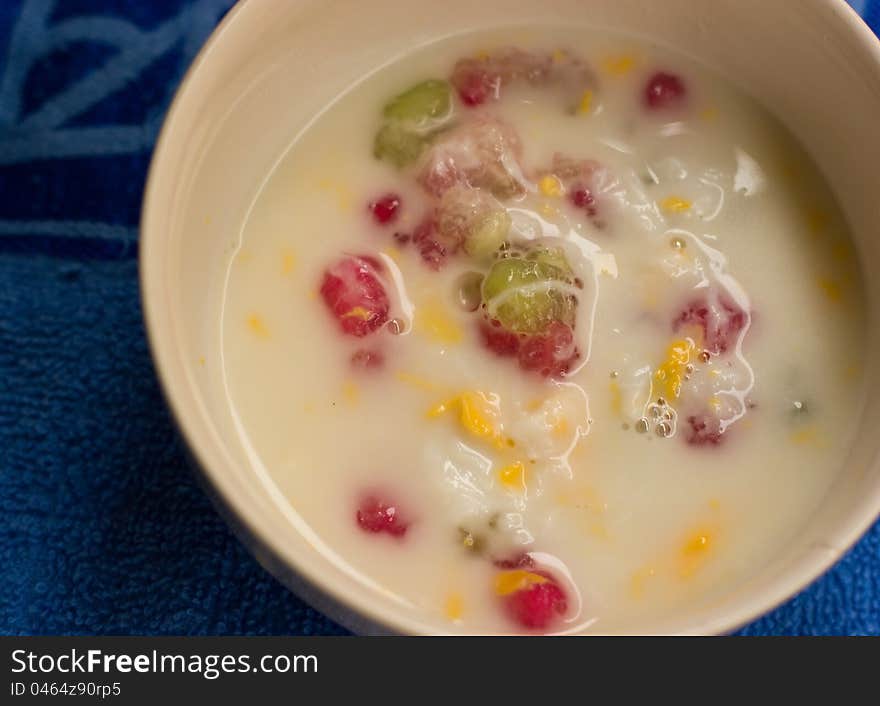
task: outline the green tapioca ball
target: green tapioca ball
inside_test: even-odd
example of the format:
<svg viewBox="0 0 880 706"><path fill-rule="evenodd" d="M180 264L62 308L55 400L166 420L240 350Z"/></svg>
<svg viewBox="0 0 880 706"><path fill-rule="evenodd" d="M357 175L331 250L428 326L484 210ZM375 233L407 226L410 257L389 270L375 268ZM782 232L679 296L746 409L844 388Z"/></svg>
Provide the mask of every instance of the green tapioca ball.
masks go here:
<svg viewBox="0 0 880 706"><path fill-rule="evenodd" d="M383 109L383 115L386 120L405 124L416 132L424 133L435 129L450 116L452 108L451 89L449 84L445 81L432 79L420 82L392 99Z"/></svg>
<svg viewBox="0 0 880 706"><path fill-rule="evenodd" d="M554 320L573 326L577 299L567 289L568 274L558 266L545 262L517 257L512 257L496 261L484 280L482 288L483 302L490 317L499 321L503 327L513 332L531 334L543 332Z"/></svg>
<svg viewBox="0 0 880 706"><path fill-rule="evenodd" d="M374 142L374 156L382 160L387 161L399 168L409 165L419 157L425 146L425 139L410 131L405 127L396 123L388 123L381 128L376 135Z"/></svg>

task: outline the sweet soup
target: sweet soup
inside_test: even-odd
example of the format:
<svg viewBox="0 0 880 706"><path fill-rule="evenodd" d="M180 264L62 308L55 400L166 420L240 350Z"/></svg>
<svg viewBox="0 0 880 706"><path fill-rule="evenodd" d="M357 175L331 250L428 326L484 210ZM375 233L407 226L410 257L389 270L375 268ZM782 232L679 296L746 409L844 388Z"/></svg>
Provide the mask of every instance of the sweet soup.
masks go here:
<svg viewBox="0 0 880 706"><path fill-rule="evenodd" d="M859 409L863 322L857 260L832 195L805 154L765 111L724 81L677 55L631 40L570 30L471 35L441 42L372 74L333 104L299 136L256 196L228 273L222 329L224 367L231 409L256 469L309 528L315 544L375 589L447 623L449 631L550 633L638 629L639 622L735 590L802 529L840 468Z"/></svg>

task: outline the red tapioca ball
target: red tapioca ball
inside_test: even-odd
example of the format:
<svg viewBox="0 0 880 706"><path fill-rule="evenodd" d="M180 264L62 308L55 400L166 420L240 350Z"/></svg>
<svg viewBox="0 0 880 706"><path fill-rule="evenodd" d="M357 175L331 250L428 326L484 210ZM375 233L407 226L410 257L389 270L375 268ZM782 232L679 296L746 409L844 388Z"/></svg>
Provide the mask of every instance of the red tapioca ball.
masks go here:
<svg viewBox="0 0 880 706"><path fill-rule="evenodd" d="M497 355L504 357L516 356L519 351L521 343L521 339L519 335L504 329L498 321L491 321L481 320L479 327L480 335L483 342L486 347Z"/></svg>
<svg viewBox="0 0 880 706"><path fill-rule="evenodd" d="M594 217L599 213L596 205L596 201L590 189L581 185L576 185L569 193L569 197L573 205L577 208L584 210L589 217Z"/></svg>
<svg viewBox="0 0 880 706"><path fill-rule="evenodd" d="M374 219L378 224L383 225L393 222L397 218L398 212L401 206L401 199L397 194L389 193L369 203L368 207Z"/></svg>
<svg viewBox="0 0 880 706"><path fill-rule="evenodd" d="M584 208L593 204L595 200L590 190L582 186L578 186L570 191L570 198L574 206L580 208Z"/></svg>
<svg viewBox="0 0 880 706"><path fill-rule="evenodd" d="M475 107L483 104L489 100L497 97L501 80L500 76L490 73L483 68L478 60L465 60L456 65L452 78L452 82L463 104L468 107Z"/></svg>
<svg viewBox="0 0 880 706"><path fill-rule="evenodd" d="M346 256L333 264L325 271L320 290L321 296L345 334L361 337L366 336L382 326L388 319L390 304L388 296L378 277L383 268L379 260L370 256Z"/></svg>
<svg viewBox="0 0 880 706"><path fill-rule="evenodd" d="M727 296L713 292L690 302L673 322L673 331L678 332L691 327L697 328L702 335L702 345L705 350L714 355L719 355L734 347L749 318L747 313Z"/></svg>
<svg viewBox="0 0 880 706"><path fill-rule="evenodd" d="M552 322L544 333L527 336L506 330L497 320L485 320L480 320L479 329L480 336L485 347L500 357L516 357L521 369L531 372L536 372L546 377L561 377L568 373L580 354L575 343L571 327L559 321Z"/></svg>
<svg viewBox="0 0 880 706"><path fill-rule="evenodd" d="M356 520L359 527L366 532L375 534L386 533L394 537L402 538L406 533L410 524L402 518L398 506L371 494L363 497L358 506L356 513Z"/></svg>
<svg viewBox="0 0 880 706"><path fill-rule="evenodd" d="M652 110L671 108L682 103L686 95L686 86L678 75L660 71L651 76L645 86L643 97L645 105Z"/></svg>
<svg viewBox="0 0 880 706"><path fill-rule="evenodd" d="M608 170L597 160L575 158L560 152L556 152L553 157L552 168L541 173L553 175L563 182L568 200L576 208L584 212L591 218L595 218L599 212L599 205L596 198L595 189L597 179Z"/></svg>
<svg viewBox="0 0 880 706"><path fill-rule="evenodd" d="M522 569L515 569L501 572L496 578L496 591L501 597L505 611L512 620L527 630L546 630L567 613L568 605L566 593L556 580L548 572Z"/></svg>
<svg viewBox="0 0 880 706"><path fill-rule="evenodd" d="M703 413L698 415L691 415L686 418L687 425L684 430L685 441L689 444L695 446L717 446L722 443L724 436L721 421L717 416L707 413Z"/></svg>
<svg viewBox="0 0 880 706"><path fill-rule="evenodd" d="M565 375L570 369L579 356L571 327L561 322L554 321L544 333L531 336L523 341L518 352L518 361L521 368L528 371L537 372L546 377L560 377Z"/></svg>
<svg viewBox="0 0 880 706"><path fill-rule="evenodd" d="M350 361L353 368L363 370L372 370L381 369L384 364L384 357L382 353L376 350L360 349L352 354Z"/></svg>

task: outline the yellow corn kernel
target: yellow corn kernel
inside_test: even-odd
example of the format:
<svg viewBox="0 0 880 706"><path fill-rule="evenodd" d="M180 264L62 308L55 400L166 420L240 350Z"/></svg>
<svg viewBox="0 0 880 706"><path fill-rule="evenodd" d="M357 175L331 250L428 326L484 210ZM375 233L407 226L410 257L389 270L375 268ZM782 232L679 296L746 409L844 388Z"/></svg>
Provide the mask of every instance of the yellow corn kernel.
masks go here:
<svg viewBox="0 0 880 706"><path fill-rule="evenodd" d="M486 62L491 58L490 52L483 50L476 53L476 57L479 61Z"/></svg>
<svg viewBox="0 0 880 706"><path fill-rule="evenodd" d="M293 252L289 251L282 252L282 265L281 270L283 275L289 275L294 271L296 264L296 258Z"/></svg>
<svg viewBox="0 0 880 706"><path fill-rule="evenodd" d="M563 62L567 56L566 52L559 49L553 50L552 58L554 63L559 64Z"/></svg>
<svg viewBox="0 0 880 706"><path fill-rule="evenodd" d="M537 412L544 405L545 401L544 399L536 398L529 401L525 406L525 410L529 412Z"/></svg>
<svg viewBox="0 0 880 706"><path fill-rule="evenodd" d="M818 428L814 425L808 425L794 432L790 435L790 439L794 444L804 446L811 446L817 448L824 448L825 444Z"/></svg>
<svg viewBox="0 0 880 706"><path fill-rule="evenodd" d="M390 246L383 250L383 254L387 255L390 259L399 264L401 255L400 251L396 247Z"/></svg>
<svg viewBox="0 0 880 706"><path fill-rule="evenodd" d="M347 402L353 405L357 404L359 397L359 389L357 385L350 381L343 382L343 394Z"/></svg>
<svg viewBox="0 0 880 706"><path fill-rule="evenodd" d="M632 574L630 582L630 591L632 598L641 599L645 591L645 584L656 575L656 571L654 567L650 566L646 566L639 569Z"/></svg>
<svg viewBox="0 0 880 706"><path fill-rule="evenodd" d="M546 578L538 574L523 570L510 570L501 572L496 576L495 583L495 593L499 596L506 596L527 588L533 585L542 584L547 582Z"/></svg>
<svg viewBox="0 0 880 706"><path fill-rule="evenodd" d="M450 593L446 598L444 606L444 613L449 620L458 621L462 618L464 611L464 601L462 596L458 593Z"/></svg>
<svg viewBox="0 0 880 706"><path fill-rule="evenodd" d="M428 410L428 418L435 418L449 411L457 410L459 425L473 436L490 441L498 449L508 448L514 445L512 440L506 439L496 428L495 424L498 414L497 406L491 402L484 393L476 391L465 391L459 395Z"/></svg>
<svg viewBox="0 0 880 706"><path fill-rule="evenodd" d="M417 307L414 322L414 329L437 343L452 345L459 344L463 339L463 333L459 325L447 312L444 306L439 301L433 300Z"/></svg>
<svg viewBox="0 0 880 706"><path fill-rule="evenodd" d="M690 578L695 574L708 558L715 544L712 530L705 528L700 528L689 534L681 546L679 560L679 575L683 578Z"/></svg>
<svg viewBox="0 0 880 706"><path fill-rule="evenodd" d="M858 379L862 371L862 366L858 363L851 363L845 367L844 372L843 370L844 378L848 381L853 381Z"/></svg>
<svg viewBox="0 0 880 706"><path fill-rule="evenodd" d="M204 366L206 364L206 360L204 356L200 356L202 357L199 357L198 362L200 366Z"/></svg>
<svg viewBox="0 0 880 706"><path fill-rule="evenodd" d="M492 418L496 413L491 407L489 401L480 393L466 393L459 397L460 414L459 419L461 425L475 436L492 439L497 442L501 442L501 437L492 423ZM500 448L504 446L503 442L498 444Z"/></svg>
<svg viewBox="0 0 880 706"><path fill-rule="evenodd" d="M250 331L256 336L261 339L268 339L270 336L269 330L261 317L256 314L251 314L247 319L247 325Z"/></svg>
<svg viewBox="0 0 880 706"><path fill-rule="evenodd" d="M714 122L717 118L719 114L718 110L713 106L709 106L702 109L699 114L699 117L703 120L707 122Z"/></svg>
<svg viewBox="0 0 880 706"><path fill-rule="evenodd" d="M610 540L610 534L604 522L600 520L594 520L588 524L588 531L594 538L605 541Z"/></svg>
<svg viewBox="0 0 880 706"><path fill-rule="evenodd" d="M708 401L709 406L711 407L714 412L718 413L721 409L721 399L717 396L712 396Z"/></svg>
<svg viewBox="0 0 880 706"><path fill-rule="evenodd" d="M560 180L554 175L550 174L543 177L539 180L538 185L539 189L543 195L551 197L559 197L563 195L564 188Z"/></svg>
<svg viewBox="0 0 880 706"><path fill-rule="evenodd" d="M333 179L326 178L318 180L317 187L319 190L327 192L334 195L337 201L338 208L342 211L351 211L352 196L350 191L346 185Z"/></svg>
<svg viewBox="0 0 880 706"><path fill-rule="evenodd" d="M567 420L563 417L558 417L551 428L551 432L554 437L562 439L568 435L569 431L569 425Z"/></svg>
<svg viewBox="0 0 880 706"><path fill-rule="evenodd" d="M684 213L691 209L693 203L688 200L675 196L670 196L663 199L659 204L662 210L668 213Z"/></svg>
<svg viewBox="0 0 880 706"><path fill-rule="evenodd" d="M707 551L710 545L711 538L709 533L704 531L699 531L687 540L682 549L683 556L695 556Z"/></svg>
<svg viewBox="0 0 880 706"><path fill-rule="evenodd" d="M575 509L588 511L594 515L602 515L607 512L608 504L596 489L590 486L582 486L566 491L560 492L555 499L558 505Z"/></svg>
<svg viewBox="0 0 880 706"><path fill-rule="evenodd" d="M442 402L429 409L426 414L427 418L431 419L439 417L454 408L458 402L458 398L453 398L447 401Z"/></svg>
<svg viewBox="0 0 880 706"><path fill-rule="evenodd" d="M342 318L358 318L365 321L369 320L371 318L371 314L368 310L363 307L359 306L355 306L350 310L344 314L343 314Z"/></svg>
<svg viewBox="0 0 880 706"><path fill-rule="evenodd" d="M618 383L613 381L609 384L609 388L611 396L611 409L614 414L618 416L622 415L623 406L622 401L622 395L620 387Z"/></svg>
<svg viewBox="0 0 880 706"><path fill-rule="evenodd" d="M634 56L627 54L606 57L602 62L603 69L609 74L615 76L622 76L630 72L636 66L636 60Z"/></svg>
<svg viewBox="0 0 880 706"><path fill-rule="evenodd" d="M498 470L498 478L500 483L510 490L518 492L525 492L526 488L526 470L525 465L521 462L517 461L503 467Z"/></svg>
<svg viewBox="0 0 880 706"><path fill-rule="evenodd" d="M819 278L818 283L820 287L828 299L833 302L839 302L842 297L842 291L840 285L834 280L827 278Z"/></svg>
<svg viewBox="0 0 880 706"><path fill-rule="evenodd" d="M667 351L666 359L655 372L655 381L660 384L667 400L673 400L679 398L681 391L681 386L687 371L687 366L690 362L695 349L694 341L688 338L673 341Z"/></svg>
<svg viewBox="0 0 880 706"><path fill-rule="evenodd" d="M592 107L593 99L593 91L588 89L582 93L578 108L578 113L585 114L590 112Z"/></svg>

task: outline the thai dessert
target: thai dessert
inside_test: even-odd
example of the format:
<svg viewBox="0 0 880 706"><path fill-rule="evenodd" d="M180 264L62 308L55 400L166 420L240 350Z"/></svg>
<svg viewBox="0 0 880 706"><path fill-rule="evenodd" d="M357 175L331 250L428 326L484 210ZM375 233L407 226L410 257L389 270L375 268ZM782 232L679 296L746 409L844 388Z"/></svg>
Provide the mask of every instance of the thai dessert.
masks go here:
<svg viewBox="0 0 880 706"><path fill-rule="evenodd" d="M547 634L638 629L639 621L737 589L806 524L841 466L861 407L863 311L858 261L836 200L802 147L747 93L691 60L641 40L576 29L547 28L464 35L439 42L366 76L300 133L258 193L228 267L222 325L223 367L231 411L260 472L314 533L314 543L362 578L363 584L447 622L450 632Z"/></svg>

